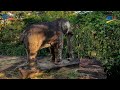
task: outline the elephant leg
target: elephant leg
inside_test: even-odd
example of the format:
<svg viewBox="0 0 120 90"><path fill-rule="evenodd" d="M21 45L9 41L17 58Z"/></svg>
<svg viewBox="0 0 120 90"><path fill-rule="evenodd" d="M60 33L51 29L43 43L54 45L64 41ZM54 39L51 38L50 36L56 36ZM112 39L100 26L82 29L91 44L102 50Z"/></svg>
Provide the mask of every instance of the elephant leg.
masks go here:
<svg viewBox="0 0 120 90"><path fill-rule="evenodd" d="M54 44L54 48L55 56L55 62L56 64L60 62L62 60L62 56L63 44L63 34L61 34L58 38L57 42Z"/></svg>
<svg viewBox="0 0 120 90"><path fill-rule="evenodd" d="M58 44L55 44L54 50L55 54L55 64L59 64L60 61L62 61L62 52L63 46L59 44L61 43L56 43Z"/></svg>
<svg viewBox="0 0 120 90"><path fill-rule="evenodd" d="M72 47L73 49L72 44L72 39L73 39L71 35L68 35L67 38L67 48L68 46L67 53L68 51L67 56L68 60L72 60L72 58L74 58L73 52Z"/></svg>
<svg viewBox="0 0 120 90"><path fill-rule="evenodd" d="M50 48L50 52L52 56L51 61L51 62L55 62L55 55L54 46L51 46Z"/></svg>
<svg viewBox="0 0 120 90"><path fill-rule="evenodd" d="M41 46L43 42L42 37L41 40L36 36L32 37L32 36L28 38L28 43L27 41L26 46L27 50L26 48L27 52L27 60L28 64L22 68L20 67L19 69L20 73L22 76L27 78L31 73L35 73L39 72L39 69L37 67L37 62L36 58L38 50L42 49L41 48Z"/></svg>
<svg viewBox="0 0 120 90"><path fill-rule="evenodd" d="M31 74L35 73L39 73L40 71L38 67L37 66L37 60L36 59L37 53L39 49L36 48L35 50L30 50L28 53L28 62L27 60L28 64L25 66L21 66L24 68L19 68L19 70L21 78L26 79L24 78L28 78Z"/></svg>

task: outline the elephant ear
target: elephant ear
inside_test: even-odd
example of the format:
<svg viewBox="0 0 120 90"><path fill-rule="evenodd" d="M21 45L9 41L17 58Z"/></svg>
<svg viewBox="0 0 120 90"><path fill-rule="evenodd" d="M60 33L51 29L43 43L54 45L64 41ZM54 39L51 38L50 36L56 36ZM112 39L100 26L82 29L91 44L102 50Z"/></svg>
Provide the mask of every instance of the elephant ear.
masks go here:
<svg viewBox="0 0 120 90"><path fill-rule="evenodd" d="M60 31L61 29L63 33L67 33L69 31L70 27L70 22L68 20L64 19L60 19L62 18L58 19L57 20Z"/></svg>

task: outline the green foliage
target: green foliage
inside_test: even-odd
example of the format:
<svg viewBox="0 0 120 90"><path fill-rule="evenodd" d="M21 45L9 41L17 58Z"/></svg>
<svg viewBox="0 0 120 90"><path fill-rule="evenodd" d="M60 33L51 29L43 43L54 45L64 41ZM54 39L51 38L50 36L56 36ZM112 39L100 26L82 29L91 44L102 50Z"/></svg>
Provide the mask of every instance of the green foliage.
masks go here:
<svg viewBox="0 0 120 90"><path fill-rule="evenodd" d="M76 27L76 29L74 39L75 52L78 53L78 56L83 57L88 56L94 58L96 58L102 62L104 67L105 67L106 73L107 71L108 78L118 78L118 77L120 74L119 70L120 68L120 63L119 65L120 59L120 43L119 45L120 39L119 40L120 34L120 27L119 29L120 24L120 20L114 20L108 23L106 23L105 17L106 15L104 13L100 12L92 12L94 13L90 13L83 15L80 14L80 17L78 14L79 19L81 19L77 22L80 23L78 27Z"/></svg>

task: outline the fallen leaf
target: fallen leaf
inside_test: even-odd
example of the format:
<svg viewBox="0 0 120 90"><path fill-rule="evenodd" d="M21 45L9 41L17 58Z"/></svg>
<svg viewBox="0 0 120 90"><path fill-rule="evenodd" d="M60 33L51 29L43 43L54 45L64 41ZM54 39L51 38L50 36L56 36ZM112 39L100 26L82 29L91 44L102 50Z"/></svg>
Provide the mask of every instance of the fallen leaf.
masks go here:
<svg viewBox="0 0 120 90"><path fill-rule="evenodd" d="M0 78L5 76L5 74L4 73L0 73Z"/></svg>

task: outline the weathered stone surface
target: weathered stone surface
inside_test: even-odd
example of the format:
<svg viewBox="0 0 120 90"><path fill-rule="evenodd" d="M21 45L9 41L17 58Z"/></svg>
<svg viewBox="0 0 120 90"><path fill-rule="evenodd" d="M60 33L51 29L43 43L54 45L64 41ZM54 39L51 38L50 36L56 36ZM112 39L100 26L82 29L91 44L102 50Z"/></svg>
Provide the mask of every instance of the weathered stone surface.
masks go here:
<svg viewBox="0 0 120 90"><path fill-rule="evenodd" d="M59 63L58 65L53 63L48 59L50 58L45 58L38 61L39 62L38 65L41 70L47 70L59 68L72 65L79 65L79 59L74 59L70 61L69 61L65 59L60 62Z"/></svg>
<svg viewBox="0 0 120 90"><path fill-rule="evenodd" d="M105 74L104 69L101 63L100 62L100 61L94 59L90 59L84 58L85 59L80 59L79 69L78 72L82 73L80 79L106 79L106 72Z"/></svg>
<svg viewBox="0 0 120 90"><path fill-rule="evenodd" d="M64 60L58 65L54 64L51 62L50 61L51 58L49 57L45 57L43 58L37 58L38 60L38 65L40 69L44 71L45 70L49 70L56 69L58 69L57 70L53 70L55 73L54 77L53 74L47 73L48 74L46 78L45 76L46 80L49 76L52 76L53 80L55 78L61 79L60 78L66 79L68 78L83 79L106 79L106 75L104 71L104 69L101 63L98 61L94 59L90 59L86 58L82 59L75 59L71 61L65 60ZM3 71L0 73L4 73L6 77L1 77L4 78L19 78L19 76L18 72L14 71L14 70L17 66L22 64L24 63L26 59L23 57L16 57L4 56L0 56L0 71ZM73 65L77 65L77 67L73 66L74 67L65 67L67 66L71 66ZM59 69L56 68L61 68Z"/></svg>

